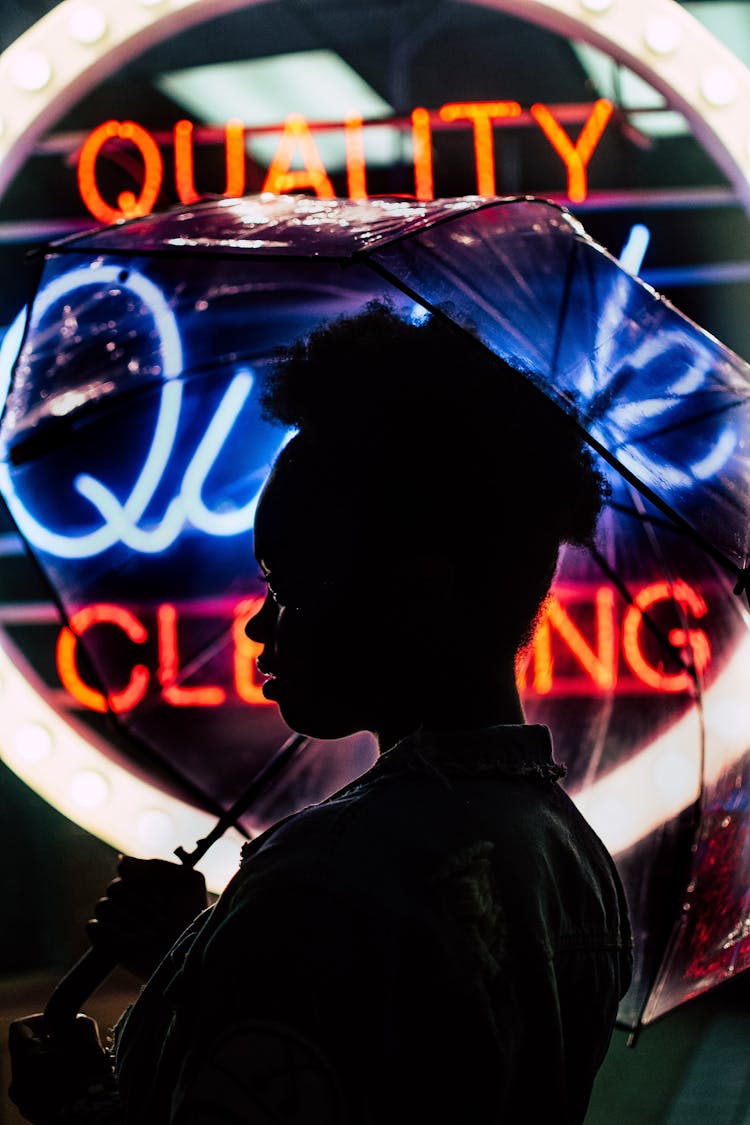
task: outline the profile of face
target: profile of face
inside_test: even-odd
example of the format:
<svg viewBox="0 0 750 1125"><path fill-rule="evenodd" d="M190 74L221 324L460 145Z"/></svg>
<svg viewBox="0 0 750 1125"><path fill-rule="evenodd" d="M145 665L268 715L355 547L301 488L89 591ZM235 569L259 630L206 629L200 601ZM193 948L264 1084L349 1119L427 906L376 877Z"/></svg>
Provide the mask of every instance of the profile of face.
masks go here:
<svg viewBox="0 0 750 1125"><path fill-rule="evenodd" d="M352 495L336 485L335 473L322 471L294 438L274 468L259 499L254 528L255 556L268 587L264 603L246 627L248 637L263 646L257 667L270 678L263 685L264 696L277 702L287 726L300 733L329 740L363 730L405 733L420 722L414 710L419 691L414 679L423 665L424 631L416 626L414 604L402 585L398 559L384 550L382 529L368 525L367 513L355 511Z"/></svg>

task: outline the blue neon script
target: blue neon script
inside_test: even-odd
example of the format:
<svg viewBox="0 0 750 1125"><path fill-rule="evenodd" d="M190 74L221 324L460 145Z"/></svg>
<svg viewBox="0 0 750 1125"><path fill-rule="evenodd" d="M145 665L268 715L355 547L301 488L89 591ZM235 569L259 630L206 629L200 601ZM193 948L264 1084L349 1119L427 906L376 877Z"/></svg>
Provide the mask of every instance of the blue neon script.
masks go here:
<svg viewBox="0 0 750 1125"><path fill-rule="evenodd" d="M102 265L93 276L90 268L75 269L50 281L38 294L32 311L36 325L55 303L91 284L131 291L149 311L158 334L162 378L153 430L142 464L124 500L104 481L92 473L80 472L72 480L73 489L95 509L100 523L94 530L76 535L55 531L40 520L18 496L8 463L0 463L0 487L20 532L35 547L60 559L81 559L95 557L120 542L137 553L156 554L168 549L187 527L218 538L245 534L253 525L255 510L268 466L259 473L251 495L243 503L217 509L207 506L203 489L254 389L254 374L248 366L238 366L214 409L206 415L205 426L177 485L170 481L183 411L183 349L178 323L160 288L137 271ZM0 377L7 384L14 351L18 349L27 313L22 311L6 335L4 353L0 353ZM174 494L156 521L152 516L144 527L144 515L165 482L171 484ZM287 433L273 455L292 436Z"/></svg>
<svg viewBox="0 0 750 1125"><path fill-rule="evenodd" d="M251 531L259 495L273 459L292 434L261 433L254 393L257 364L265 362L278 342L289 342L329 317L356 311L374 292L353 275L325 274L312 280L298 264L288 273L215 270L175 270L171 285L160 285L140 271L99 260L48 279L33 303L26 345L21 349L2 427L12 442L58 432L58 422L77 420L67 445L39 473L34 463L0 462L0 488L21 535L34 547L57 559L80 560L96 557L120 543L133 553L156 556L168 550L184 532L227 539ZM628 273L603 271L600 283L582 271L578 283L583 307L596 307L594 327L583 354L575 317L560 367L576 392L589 434L648 486L689 495L696 483L720 475L740 452L737 427L716 374L716 348L677 317L640 326L641 296ZM7 385L24 330L25 311L10 328L0 351L0 394ZM637 274L648 247L648 229L635 226L622 251L621 266ZM425 321L426 309L410 301L404 312L415 324Z"/></svg>

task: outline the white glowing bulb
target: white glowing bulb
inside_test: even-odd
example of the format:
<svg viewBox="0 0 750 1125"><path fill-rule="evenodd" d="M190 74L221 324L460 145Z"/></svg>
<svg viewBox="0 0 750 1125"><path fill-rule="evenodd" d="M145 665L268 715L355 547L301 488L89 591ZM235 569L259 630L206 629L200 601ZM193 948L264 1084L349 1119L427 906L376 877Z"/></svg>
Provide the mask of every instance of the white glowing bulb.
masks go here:
<svg viewBox="0 0 750 1125"><path fill-rule="evenodd" d="M29 92L41 91L50 81L52 74L52 68L47 56L38 51L28 50L19 56L14 62L12 69L13 80L18 87Z"/></svg>
<svg viewBox="0 0 750 1125"><path fill-rule="evenodd" d="M70 795L75 804L82 808L89 809L99 807L107 801L110 795L110 786L107 780L100 772L89 769L82 769L73 776L70 783Z"/></svg>
<svg viewBox="0 0 750 1125"><path fill-rule="evenodd" d="M720 67L714 67L704 73L701 83L701 91L704 98L709 104L719 108L726 106L734 99L737 87L735 77L730 71Z"/></svg>
<svg viewBox="0 0 750 1125"><path fill-rule="evenodd" d="M78 7L72 12L69 22L70 35L79 42L86 45L92 45L97 43L105 36L107 29L107 21L103 12L98 8L88 5Z"/></svg>
<svg viewBox="0 0 750 1125"><path fill-rule="evenodd" d="M223 889L236 872L239 866L240 858L241 840L237 837L224 837L215 843L197 865L198 869L203 873L208 887L217 887Z"/></svg>
<svg viewBox="0 0 750 1125"><path fill-rule="evenodd" d="M742 699L720 698L705 709L705 717L706 725L713 735L723 740L733 743L744 738L750 743L750 704Z"/></svg>
<svg viewBox="0 0 750 1125"><path fill-rule="evenodd" d="M652 768L652 776L655 787L662 796L668 800L670 809L676 805L686 806L698 797L699 785L696 762L688 761L688 755L675 751L659 755Z"/></svg>
<svg viewBox="0 0 750 1125"><path fill-rule="evenodd" d="M679 44L681 37L681 30L674 21L664 16L655 16L647 23L644 34L644 40L649 48L656 53L666 55L675 50Z"/></svg>
<svg viewBox="0 0 750 1125"><path fill-rule="evenodd" d="M143 811L137 818L135 827L138 840L146 847L156 849L164 849L174 844L175 826L173 819L168 813L160 809L150 808Z"/></svg>
<svg viewBox="0 0 750 1125"><path fill-rule="evenodd" d="M596 800L586 814L588 820L595 832L599 835L611 852L618 852L632 840L632 818L629 811L627 802L619 796L609 795Z"/></svg>
<svg viewBox="0 0 750 1125"><path fill-rule="evenodd" d="M90 52L71 50L70 36L59 34L60 24L45 17L43 27L49 58L36 50L22 52L11 47L4 57L6 89L0 105L6 114L4 134L10 138L8 161L29 152L43 121L66 95L66 88L86 78L92 55L119 51L129 57L141 44L129 21L112 21L104 40ZM720 79L703 80L704 105L695 104L695 67L690 53L663 61L669 36L663 31L643 32L643 59L645 70L661 80L666 89L690 104L697 117L696 134L712 137L712 144L746 167L750 178L750 143L725 113L708 114L708 108L725 106L745 83L748 71L737 61L735 65L716 54L714 41L697 27L679 27L682 39L699 50L707 73L713 60ZM614 773L596 783L593 804L597 804L602 833L613 851L627 847L662 823L664 801L645 802L655 807L644 809L642 798L656 788L651 771L647 769L651 754L661 753L665 742L681 747L696 737L690 716ZM138 816L132 816L132 808L144 810L156 799L145 783L113 773L110 784L112 800L88 814L79 804L78 822L125 852L131 839L135 847ZM54 758L50 766L73 755L76 761L90 760L97 780L81 782L84 794L108 792L100 753L34 696L34 714L42 714L54 736ZM708 748L708 777L715 777L747 753L749 725L737 710L716 717L716 723L724 722L724 735ZM597 15L612 9L627 20L629 4L615 5L614 0L578 0L578 15L571 18L584 31L596 26L604 39L608 22L613 25L607 44L613 58L622 61L621 21L606 17L597 22ZM745 698L750 642L742 642L734 652L731 667L705 696L709 715L716 696L732 697L732 702ZM166 32L171 31L171 18L176 9L204 8L209 15L213 0L134 0L145 11L129 13L140 26L154 28L164 19ZM70 772L51 770L45 760L37 771L32 762L18 772L50 799L57 802L58 779L66 779L70 789ZM196 811L175 803L175 822L187 843L206 833L214 823ZM9 686L23 702L22 715L31 714L31 687L0 647L0 663ZM221 889L237 864L238 843L225 851L218 844L205 859L216 859L212 889ZM572 0L539 0L533 5L543 23L555 31L559 12L570 18L576 7ZM36 119L22 121L23 133L17 137L15 105L19 89L43 91L38 97L28 99L38 110ZM669 0L644 0L644 6L655 12L678 7ZM747 178L738 178L737 191L749 199ZM223 8L241 8L248 0L223 0ZM60 808L67 809L71 804L68 793L59 792ZM76 0L76 6L94 8L100 0ZM726 69L730 67L735 75L727 94ZM130 785L137 787L137 799L126 800ZM116 10L126 12L129 0L119 0ZM75 4L64 0L65 14L71 12ZM502 7L505 0L486 0L491 5ZM618 787L616 799L603 798ZM0 171L6 158L4 142ZM32 59L37 56L36 79ZM234 201L226 199L224 206L234 206ZM621 838L615 839L619 824ZM632 774L633 786L626 784Z"/></svg>
<svg viewBox="0 0 750 1125"><path fill-rule="evenodd" d="M38 723L26 723L16 731L13 741L14 752L19 758L28 763L40 762L49 756L53 748L53 738L51 732L44 726Z"/></svg>

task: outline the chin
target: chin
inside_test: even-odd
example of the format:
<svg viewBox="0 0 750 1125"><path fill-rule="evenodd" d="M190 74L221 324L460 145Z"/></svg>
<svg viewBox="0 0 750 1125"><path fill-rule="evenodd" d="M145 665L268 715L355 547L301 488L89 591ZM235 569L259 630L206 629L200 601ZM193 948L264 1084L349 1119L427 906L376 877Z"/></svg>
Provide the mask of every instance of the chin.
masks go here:
<svg viewBox="0 0 750 1125"><path fill-rule="evenodd" d="M277 701L282 718L290 729L307 737L323 740L333 740L342 738L371 728L364 722L342 715L340 708L333 706L329 710L320 706L319 701L312 703L286 698L280 692Z"/></svg>

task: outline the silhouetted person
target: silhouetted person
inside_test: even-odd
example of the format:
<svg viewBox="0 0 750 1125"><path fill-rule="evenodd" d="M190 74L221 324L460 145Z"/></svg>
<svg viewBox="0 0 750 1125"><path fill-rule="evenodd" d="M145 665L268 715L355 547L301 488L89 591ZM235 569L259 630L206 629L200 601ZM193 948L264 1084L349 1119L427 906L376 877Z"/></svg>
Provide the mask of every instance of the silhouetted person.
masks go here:
<svg viewBox="0 0 750 1125"><path fill-rule="evenodd" d="M264 402L268 416L299 431L279 456L257 509L254 549L269 592L247 633L263 646L259 667L270 677L264 687L292 729L324 740L366 729L376 734L382 754L366 774L331 798L285 819L244 848L241 868L218 902L182 935L119 1027L108 1119L143 1125L221 1125L276 1122L324 1125L489 1125L582 1121L631 973L630 933L621 885L611 858L561 787L547 728L526 724L514 677L518 653L528 641L553 577L561 543L586 544L593 535L606 487L574 428L525 378L493 358L478 343L435 317L417 327L380 304L321 329L293 347L267 379ZM85 1121L85 1099L68 1120Z"/></svg>

